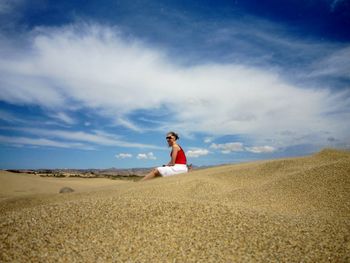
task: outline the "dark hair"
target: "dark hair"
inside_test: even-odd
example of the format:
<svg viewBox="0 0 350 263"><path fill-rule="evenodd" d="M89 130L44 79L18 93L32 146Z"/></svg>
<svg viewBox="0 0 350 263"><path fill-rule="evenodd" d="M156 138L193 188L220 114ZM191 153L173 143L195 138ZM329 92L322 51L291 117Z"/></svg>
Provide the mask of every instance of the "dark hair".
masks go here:
<svg viewBox="0 0 350 263"><path fill-rule="evenodd" d="M171 131L166 134L170 134L170 135L175 137L175 140L178 140L179 138L178 134L172 131Z"/></svg>

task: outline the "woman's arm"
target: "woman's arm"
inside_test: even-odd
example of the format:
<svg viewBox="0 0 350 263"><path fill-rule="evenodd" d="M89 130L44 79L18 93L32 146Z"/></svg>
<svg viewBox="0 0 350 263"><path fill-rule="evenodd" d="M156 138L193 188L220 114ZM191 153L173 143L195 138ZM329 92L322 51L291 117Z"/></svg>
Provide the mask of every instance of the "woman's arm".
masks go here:
<svg viewBox="0 0 350 263"><path fill-rule="evenodd" d="M173 145L175 146L172 147L171 158L170 162L166 165L171 166L175 165L176 158L179 150L180 150L179 146L175 145L177 146Z"/></svg>

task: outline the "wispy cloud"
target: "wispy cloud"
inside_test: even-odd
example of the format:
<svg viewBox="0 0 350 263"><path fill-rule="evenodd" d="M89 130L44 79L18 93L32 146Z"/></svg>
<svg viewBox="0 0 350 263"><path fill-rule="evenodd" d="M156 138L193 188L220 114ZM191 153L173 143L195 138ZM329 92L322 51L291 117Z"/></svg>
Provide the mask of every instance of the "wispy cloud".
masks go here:
<svg viewBox="0 0 350 263"><path fill-rule="evenodd" d="M196 158L202 156L208 155L209 153L210 152L206 149L195 149L193 150L189 150L186 152L186 156L189 157Z"/></svg>
<svg viewBox="0 0 350 263"><path fill-rule="evenodd" d="M57 112L57 113L52 115L52 117L58 119L60 121L64 122L65 124L72 125L76 123L76 121L66 113L64 112Z"/></svg>
<svg viewBox="0 0 350 263"><path fill-rule="evenodd" d="M249 152L256 153L271 153L276 151L277 150L273 147L269 146L257 146L253 147L246 147L245 150Z"/></svg>
<svg viewBox="0 0 350 263"><path fill-rule="evenodd" d="M144 148L157 149L162 148L154 145L145 144L130 142L122 140L118 136L102 131L98 130L88 133L89 132L79 131L55 130L32 128L8 128L8 130L19 131L24 132L33 136L38 136L41 138L56 139L63 140L71 145L82 145L82 143L91 144L91 143L95 146L114 146L136 148Z"/></svg>
<svg viewBox="0 0 350 263"><path fill-rule="evenodd" d="M350 46L345 46L347 47L342 47L327 56L323 57L312 65L312 71L308 74L311 76L316 76L339 77L346 77L350 79Z"/></svg>
<svg viewBox="0 0 350 263"><path fill-rule="evenodd" d="M30 115L24 115L23 113L20 115L9 111L3 110L0 109L0 120L5 121L5 122L18 125L33 126L43 125L44 124L50 126L55 126L68 127L74 124L76 124L76 121L63 112L53 113L48 114L48 116Z"/></svg>
<svg viewBox="0 0 350 263"><path fill-rule="evenodd" d="M20 146L27 145L34 146L47 147L68 148L78 149L89 150L95 150L96 148L90 145L82 144L84 143L70 142L65 142L57 141L49 139L41 138L34 138L15 136L4 136L0 135L0 143L9 145Z"/></svg>
<svg viewBox="0 0 350 263"><path fill-rule="evenodd" d="M123 126L133 131L141 132L142 130L141 128L136 125L136 124L131 121L126 119L127 118L122 118L120 117L116 119L116 124L119 125Z"/></svg>
<svg viewBox="0 0 350 263"><path fill-rule="evenodd" d="M74 131L52 130L28 129L26 131L40 135L50 137L54 137L69 140L80 141L92 143L97 144L95 145L112 146L128 147L137 148L151 148L158 149L159 147L152 145L129 142L120 139L113 134L108 133L103 131L95 130L94 132L90 133L79 131Z"/></svg>
<svg viewBox="0 0 350 263"><path fill-rule="evenodd" d="M170 126L187 133L201 132L213 135L240 134L250 137L253 144L265 145L264 140L276 138L276 134L288 130L300 137L306 132L318 134L316 143L322 144L327 141L322 134L326 131L331 136L344 140L343 130L350 125L324 113L331 109L335 112L349 112L344 103L345 98L326 88L319 89L296 85L288 82L274 68L262 67L254 67L237 63L225 63L209 62L187 66L177 64L164 52L152 48L135 39L127 38L113 28L92 24L80 24L57 28L40 28L34 33L28 52L13 59L0 58L0 99L10 103L39 105L64 113L65 106L79 101L79 107L88 108L133 131L142 131L142 127L128 116L136 111L154 110L160 107L170 115L163 127L154 123L154 129L161 129ZM103 145L115 145L129 147L151 147L153 146L124 142L109 136L100 136L78 132L51 131L51 136L72 140L91 142ZM348 53L346 48L342 53L335 52L325 64L330 65L336 64L343 55ZM279 136L278 146L290 144L290 136ZM224 152L238 150L243 146L235 145L220 149ZM339 68L331 74L345 74L344 68ZM60 119L71 121L62 115Z"/></svg>
<svg viewBox="0 0 350 263"><path fill-rule="evenodd" d="M221 150L222 153L227 154L233 152L237 152L242 151L244 150L243 143L237 142L233 142L229 143L219 144L212 143L209 148Z"/></svg>
<svg viewBox="0 0 350 263"><path fill-rule="evenodd" d="M262 146L259 146L245 147L243 143L239 142L231 142L227 143L219 144L211 143L210 148L215 150L219 150L222 152L220 153L228 154L234 152L240 152L245 151L255 153L271 153L276 151L278 150L274 147L266 145Z"/></svg>

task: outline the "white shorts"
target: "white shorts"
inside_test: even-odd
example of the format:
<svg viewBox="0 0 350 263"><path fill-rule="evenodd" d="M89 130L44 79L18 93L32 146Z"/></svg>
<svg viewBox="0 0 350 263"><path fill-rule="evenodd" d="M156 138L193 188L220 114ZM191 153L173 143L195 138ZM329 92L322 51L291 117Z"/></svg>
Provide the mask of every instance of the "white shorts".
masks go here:
<svg viewBox="0 0 350 263"><path fill-rule="evenodd" d="M186 164L175 164L174 166L170 166L158 167L156 168L163 177L177 175L177 174L186 173L188 172L188 168Z"/></svg>

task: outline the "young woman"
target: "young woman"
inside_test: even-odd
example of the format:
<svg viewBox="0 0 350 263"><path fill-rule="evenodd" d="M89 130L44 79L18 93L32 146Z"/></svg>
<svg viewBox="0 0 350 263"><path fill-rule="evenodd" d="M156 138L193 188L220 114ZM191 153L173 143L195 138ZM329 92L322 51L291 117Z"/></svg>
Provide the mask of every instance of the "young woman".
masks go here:
<svg viewBox="0 0 350 263"><path fill-rule="evenodd" d="M146 180L154 178L158 176L170 176L188 172L187 161L185 154L185 153L181 147L177 144L177 139L178 141L179 137L175 132L169 132L166 137L167 142L168 146L172 148L170 155L171 158L168 164L161 167L157 167L143 178L142 180Z"/></svg>

